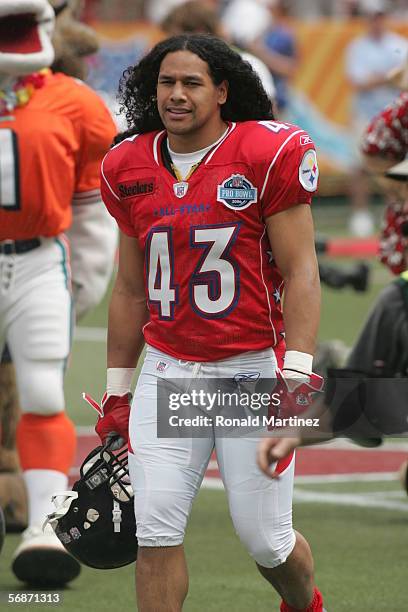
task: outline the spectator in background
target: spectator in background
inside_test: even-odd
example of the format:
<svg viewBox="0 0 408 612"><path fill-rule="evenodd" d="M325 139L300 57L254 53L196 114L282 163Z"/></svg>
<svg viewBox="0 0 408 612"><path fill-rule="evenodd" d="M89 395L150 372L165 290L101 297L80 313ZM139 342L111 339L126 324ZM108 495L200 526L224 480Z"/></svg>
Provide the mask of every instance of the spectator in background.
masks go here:
<svg viewBox="0 0 408 612"><path fill-rule="evenodd" d="M396 275L403 273L407 269L408 253L408 141L408 59L404 68L391 74L391 79L394 85L400 88L403 92L398 97L371 121L363 137L362 146L365 164L368 170L376 176L381 187L389 196L390 201L385 212L380 242L380 259ZM385 171L388 178L382 178ZM395 162L402 162L395 167Z"/></svg>
<svg viewBox="0 0 408 612"><path fill-rule="evenodd" d="M354 91L354 98L352 112L352 129L358 150L362 134L370 120L397 97L398 91L389 81L389 71L403 63L408 51L408 41L395 33L388 31L386 18L388 3L384 0L371 0L370 4L366 1L367 32L350 43L346 53L346 73ZM371 234L374 228L372 216L369 211L369 194L368 179L364 171L360 155L356 153L356 159L351 183L352 213L350 221L350 228L353 234L363 237Z"/></svg>
<svg viewBox="0 0 408 612"><path fill-rule="evenodd" d="M153 23L158 24L175 8L183 4L185 0L148 0L145 4L144 13L146 18Z"/></svg>
<svg viewBox="0 0 408 612"><path fill-rule="evenodd" d="M172 11L185 4L186 4L186 0L145 0L144 5L145 3L144 14L147 19L156 24L160 24ZM204 4L211 5L216 10L221 3L221 0L204 0Z"/></svg>
<svg viewBox="0 0 408 612"><path fill-rule="evenodd" d="M222 24L230 39L243 48L247 48L255 39L263 34L268 24L270 17L268 7L273 0L231 0L223 14L222 19Z"/></svg>
<svg viewBox="0 0 408 612"><path fill-rule="evenodd" d="M247 47L249 50L260 58L268 67L274 79L276 90L276 100L280 120L284 118L289 99L288 82L293 76L297 66L297 56L295 39L294 34L288 24L287 19L289 13L287 0L269 0L269 20L270 26L264 34Z"/></svg>
<svg viewBox="0 0 408 612"><path fill-rule="evenodd" d="M165 33L171 36L182 34L204 33L213 35L228 41L228 37L221 24L213 2L204 2L196 0L190 0L173 9L162 22L161 26ZM263 86L270 99L275 102L276 91L273 79L266 65L258 58L250 53L235 49L239 51L244 60L248 61L260 78Z"/></svg>

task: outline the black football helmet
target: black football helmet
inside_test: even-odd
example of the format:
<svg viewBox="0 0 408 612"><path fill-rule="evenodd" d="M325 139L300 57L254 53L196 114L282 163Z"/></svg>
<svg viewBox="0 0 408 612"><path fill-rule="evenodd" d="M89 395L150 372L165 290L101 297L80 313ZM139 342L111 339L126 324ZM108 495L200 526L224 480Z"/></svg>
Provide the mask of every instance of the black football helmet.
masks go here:
<svg viewBox="0 0 408 612"><path fill-rule="evenodd" d="M136 526L134 512L134 500L128 473L127 449L114 454L107 445L95 448L85 459L80 469L80 478L74 485L72 491L67 491L54 495L53 499L56 509L47 519L67 551L83 564L96 569L112 569L121 567L134 562L137 556Z"/></svg>

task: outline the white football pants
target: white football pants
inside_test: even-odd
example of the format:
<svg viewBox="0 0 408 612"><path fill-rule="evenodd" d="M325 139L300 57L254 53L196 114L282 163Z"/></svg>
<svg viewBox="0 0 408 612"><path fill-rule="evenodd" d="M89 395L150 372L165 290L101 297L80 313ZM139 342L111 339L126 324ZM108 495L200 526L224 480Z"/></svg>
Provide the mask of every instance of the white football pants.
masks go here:
<svg viewBox="0 0 408 612"><path fill-rule="evenodd" d="M72 326L72 303L70 287L70 272L67 240L62 236L58 238L43 238L40 246L24 254L12 255L0 254L0 356L7 341L15 368L21 409L26 412L49 416L64 410L63 378L65 364L70 351Z"/></svg>
<svg viewBox="0 0 408 612"><path fill-rule="evenodd" d="M209 436L205 438L157 438L157 382L159 378L220 378L231 379L240 372L259 373L264 378L273 378L276 370L276 359L273 349L246 353L224 360L213 362L195 363L178 360L149 346L132 402L129 430L130 438L129 468L134 494L138 544L143 547L179 546L183 541L187 522L193 501L198 491L213 450L215 448L221 476L227 493L230 512L236 532L250 554L259 565L271 568L284 563L296 543L292 523L292 502L294 467L294 458L276 481L267 478L259 469L256 463L257 438Z"/></svg>

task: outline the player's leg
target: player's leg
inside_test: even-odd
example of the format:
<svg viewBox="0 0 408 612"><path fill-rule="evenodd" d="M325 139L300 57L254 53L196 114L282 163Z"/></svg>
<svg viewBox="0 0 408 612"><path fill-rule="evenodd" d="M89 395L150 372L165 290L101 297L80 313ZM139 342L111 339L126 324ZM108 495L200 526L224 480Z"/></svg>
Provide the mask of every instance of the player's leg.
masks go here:
<svg viewBox="0 0 408 612"><path fill-rule="evenodd" d="M192 375L192 366L187 364L181 365L174 359L149 347L134 396L129 428L131 451L129 455L129 469L135 496L135 505L138 545L138 558L136 566L136 587L139 612L180 612L188 589L188 574L183 545L185 529L193 501L200 485L213 448L213 439L175 438L157 438L157 378L186 378Z"/></svg>
<svg viewBox="0 0 408 612"><path fill-rule="evenodd" d="M71 323L71 298L66 274L68 265L67 256L62 243L54 240L46 240L39 248L26 255L18 255L15 274L14 302L8 313L7 339L15 366L22 415L17 428L17 445L24 478L27 487L29 511L29 525L16 552L12 568L20 579L33 584L65 583L79 573L79 567L65 551L53 533L43 533L42 527L46 514L52 511L51 497L56 491L65 490L68 484L68 472L73 462L75 450L75 428L64 412L63 376L65 363L70 349Z"/></svg>
<svg viewBox="0 0 408 612"><path fill-rule="evenodd" d="M285 612L295 610L322 611L321 594L315 590L313 572L313 559L308 544L304 538L293 530L292 521L292 498L293 494L294 458L289 458L281 462L277 468L280 473L280 479L272 480L261 473L256 463L256 450L259 441L255 438L216 437L216 452L222 478L227 492L230 511L236 532L252 557L262 575L272 584L284 601L281 609ZM221 367L218 363L217 377L232 378L239 372L259 374L261 378L273 378L276 365L273 355L268 355L265 351L228 360Z"/></svg>
<svg viewBox="0 0 408 612"><path fill-rule="evenodd" d="M294 458L287 467L283 461L280 467L282 471L279 479L272 480L261 474L256 464L255 458L257 439L227 439L216 439L217 456L222 476L228 495L230 511L236 532L255 561L260 572L266 580L271 583L283 599L281 611L288 612L294 609L299 610L322 611L321 597L314 585L313 560L309 545L302 535L293 530L292 521L292 502L294 463Z"/></svg>

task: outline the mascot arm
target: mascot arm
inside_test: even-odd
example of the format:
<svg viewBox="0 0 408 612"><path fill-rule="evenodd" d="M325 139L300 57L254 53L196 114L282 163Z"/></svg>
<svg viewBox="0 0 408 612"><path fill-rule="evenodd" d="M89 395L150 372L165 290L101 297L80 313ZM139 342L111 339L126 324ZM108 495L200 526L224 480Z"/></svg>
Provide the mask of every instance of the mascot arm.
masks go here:
<svg viewBox="0 0 408 612"><path fill-rule="evenodd" d="M117 225L108 213L99 196L95 198L95 192L92 192L91 203L79 204L75 196L72 205L73 217L72 225L67 233L71 247L72 286L76 316L77 321L81 318L91 309L97 305L102 298L107 288L112 273L117 243ZM82 192L80 196L82 200L87 195Z"/></svg>

